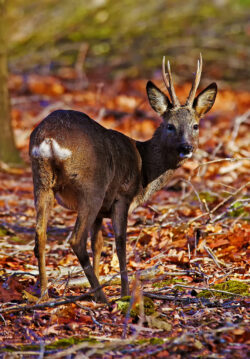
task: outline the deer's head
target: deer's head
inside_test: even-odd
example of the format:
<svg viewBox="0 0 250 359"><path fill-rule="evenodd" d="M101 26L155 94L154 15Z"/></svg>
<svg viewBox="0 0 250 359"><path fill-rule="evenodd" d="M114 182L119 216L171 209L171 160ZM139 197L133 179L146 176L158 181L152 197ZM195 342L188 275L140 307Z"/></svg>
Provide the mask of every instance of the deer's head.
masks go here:
<svg viewBox="0 0 250 359"><path fill-rule="evenodd" d="M202 58L200 54L200 58L198 61L196 74L188 97L185 104L181 105L176 95L171 74L170 64L168 61L167 70L167 75L165 71L165 57L163 58L162 69L163 79L169 94L170 99L156 86L150 81L147 84L147 93L151 107L162 117L163 122L158 133L160 145L165 147L167 153L172 155L178 162L191 157L198 145L199 129L199 121L203 115L207 113L213 106L217 92L217 87L216 83L212 83L206 88L196 97L195 96L200 81L202 69Z"/></svg>

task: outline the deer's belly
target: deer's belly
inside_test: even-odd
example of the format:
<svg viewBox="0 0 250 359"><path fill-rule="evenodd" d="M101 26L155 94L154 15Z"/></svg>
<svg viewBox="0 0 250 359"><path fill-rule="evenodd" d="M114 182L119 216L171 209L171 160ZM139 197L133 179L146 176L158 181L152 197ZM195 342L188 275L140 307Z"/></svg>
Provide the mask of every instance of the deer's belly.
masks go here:
<svg viewBox="0 0 250 359"><path fill-rule="evenodd" d="M55 197L58 203L64 207L71 210L77 210L77 198L75 194L72 191L68 190L69 191L65 190L63 191L59 191L55 193Z"/></svg>

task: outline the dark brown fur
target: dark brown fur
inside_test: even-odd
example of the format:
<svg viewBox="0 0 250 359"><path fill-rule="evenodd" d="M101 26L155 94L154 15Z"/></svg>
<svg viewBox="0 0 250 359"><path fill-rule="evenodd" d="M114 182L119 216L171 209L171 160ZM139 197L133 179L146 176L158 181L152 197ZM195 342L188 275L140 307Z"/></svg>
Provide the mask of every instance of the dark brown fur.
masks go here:
<svg viewBox="0 0 250 359"><path fill-rule="evenodd" d="M116 131L106 129L91 119L85 114L76 111L60 110L52 113L38 125L31 135L30 140L30 153L34 184L34 193L37 216L35 253L38 259L41 289L41 293L46 295L47 281L45 266L45 254L46 232L49 213L55 197L63 206L77 211L77 220L71 237L70 243L82 266L92 288L97 288L99 284L99 263L103 240L101 233L102 218L106 217L112 219L118 257L120 263L122 295L127 295L129 291L126 263L126 233L128 212L147 200L153 193L165 186L174 172L198 146L198 130L194 129L194 125L198 124L199 118L212 107L216 94L216 85L212 84L195 100L193 109L186 106L177 108L173 107L168 99L153 83L149 82L147 86L148 97L152 107L162 116L163 121L150 140L143 142L136 141ZM71 150L71 156L63 159L59 158L51 144L54 139L61 149ZM90 231L93 255L93 268L90 262L86 248L87 236ZM103 291L100 289L95 292L97 300L107 302ZM49 156L45 156L39 147L43 143ZM190 152L184 153L183 146L190 147Z"/></svg>

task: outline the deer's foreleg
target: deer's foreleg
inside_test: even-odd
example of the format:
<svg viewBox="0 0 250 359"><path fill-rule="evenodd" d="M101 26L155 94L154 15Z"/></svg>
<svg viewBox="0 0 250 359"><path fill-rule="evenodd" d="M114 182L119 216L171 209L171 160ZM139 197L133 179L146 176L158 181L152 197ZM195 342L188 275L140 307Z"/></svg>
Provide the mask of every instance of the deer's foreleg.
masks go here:
<svg viewBox="0 0 250 359"><path fill-rule="evenodd" d="M114 203L112 218L112 222L115 235L116 247L120 268L121 278L121 296L125 296L129 294L129 287L127 270L126 259L126 236L127 224L128 208L129 206L125 200L121 199Z"/></svg>

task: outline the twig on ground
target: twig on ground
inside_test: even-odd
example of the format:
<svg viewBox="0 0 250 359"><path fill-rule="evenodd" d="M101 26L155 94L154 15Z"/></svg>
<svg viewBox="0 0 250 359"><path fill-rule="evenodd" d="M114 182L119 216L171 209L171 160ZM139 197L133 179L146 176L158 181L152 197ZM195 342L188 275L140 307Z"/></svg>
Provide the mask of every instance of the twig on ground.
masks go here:
<svg viewBox="0 0 250 359"><path fill-rule="evenodd" d="M215 264L216 264L219 269L222 269L218 261L218 260L215 255L209 247L204 243L203 242L203 247L208 254L213 260Z"/></svg>
<svg viewBox="0 0 250 359"><path fill-rule="evenodd" d="M219 220L221 220L225 218L226 216L226 212L223 212L221 213L215 217L210 221L211 224L217 222Z"/></svg>
<svg viewBox="0 0 250 359"><path fill-rule="evenodd" d="M210 222L212 219L212 215L208 206L206 199L205 198L201 201L203 202L206 209L207 213L209 217Z"/></svg>
<svg viewBox="0 0 250 359"><path fill-rule="evenodd" d="M241 218L245 217L244 216L244 213L242 213L236 218L235 219L232 223L231 225L233 229L235 225Z"/></svg>
<svg viewBox="0 0 250 359"><path fill-rule="evenodd" d="M169 247L167 250L163 251L159 254L158 254L153 257L149 259L144 262L146 264L157 259L159 259L165 256L165 254L169 251Z"/></svg>
<svg viewBox="0 0 250 359"><path fill-rule="evenodd" d="M226 198L217 205L211 210L208 212L202 214L188 221L188 224L190 224L201 218L205 216L209 216L210 219L209 219L208 223L213 223L225 215L225 212L220 214L212 219L211 218L212 214L213 214L220 208L224 205L234 197L238 195L242 190L250 185L250 181L246 183L232 193ZM210 164L212 162L211 160Z"/></svg>
<svg viewBox="0 0 250 359"><path fill-rule="evenodd" d="M0 317L2 321L3 321L5 326L6 326L6 322L4 317L0 314Z"/></svg>
<svg viewBox="0 0 250 359"><path fill-rule="evenodd" d="M87 349L90 347L90 343L88 342L84 342L82 343L76 344L66 349L58 351L54 354L51 354L45 357L48 359L54 359L66 357L71 357L72 354L77 352L83 349ZM91 346L97 349L98 348L102 348L103 346L103 344L99 343L92 343ZM88 358L88 356L86 356L83 354L82 353L81 358Z"/></svg>
<svg viewBox="0 0 250 359"><path fill-rule="evenodd" d="M50 287L55 285L55 284L60 278L57 277L53 279L52 282L50 282L48 286L41 296L37 301L37 304L39 304L43 299L44 298L48 295L48 290Z"/></svg>
<svg viewBox="0 0 250 359"><path fill-rule="evenodd" d="M12 353L12 357L15 358L15 357L24 358L22 357L27 356L27 358L31 356L31 355L35 355L39 357L38 358L40 357L38 356L40 352L36 351L15 351Z"/></svg>
<svg viewBox="0 0 250 359"><path fill-rule="evenodd" d="M71 273L69 270L68 274L64 288L63 292L62 297L64 297L68 288L69 283L71 275Z"/></svg>
<svg viewBox="0 0 250 359"><path fill-rule="evenodd" d="M175 276L173 277L180 276L186 276L184 275L191 276L197 276L201 278L202 278L206 277L204 276L211 277L202 272L190 269L191 270L187 270L178 272L166 272L162 275L159 276L155 278L150 279L143 281L143 283L147 283L147 281L150 281L150 283L155 283L160 282L169 277L170 276ZM192 262L192 260L189 261Z"/></svg>
<svg viewBox="0 0 250 359"><path fill-rule="evenodd" d="M243 189L250 185L250 181L246 183L239 188L228 197L226 198L211 210L212 215L214 213L221 207L235 196L239 194Z"/></svg>
<svg viewBox="0 0 250 359"><path fill-rule="evenodd" d="M194 222L201 218L210 215L207 213L207 212L200 215L196 216L198 217L192 218L192 219L188 221L188 225L189 225Z"/></svg>
<svg viewBox="0 0 250 359"><path fill-rule="evenodd" d="M239 129L241 124L247 121L250 117L250 109L243 114L242 115L235 118L235 122L231 137L231 139L228 144L228 148L234 151L235 149L235 141L238 135Z"/></svg>
<svg viewBox="0 0 250 359"><path fill-rule="evenodd" d="M42 342L40 342L40 348L39 355L38 359L43 359L44 358L45 348L45 344L42 340Z"/></svg>
<svg viewBox="0 0 250 359"><path fill-rule="evenodd" d="M182 179L182 181L190 185L192 188L197 197L198 200L200 204L200 208L202 212L203 210L203 203L200 197L198 192L195 187L190 180Z"/></svg>
<svg viewBox="0 0 250 359"><path fill-rule="evenodd" d="M191 180L191 179L195 174L198 170L198 175L199 173L199 169L204 166L206 166L210 164L223 162L225 161L234 162L246 160L250 160L250 158L248 157L242 157L238 158L222 158L205 162L204 162L200 164L193 170L191 176L190 174L189 181Z"/></svg>
<svg viewBox="0 0 250 359"><path fill-rule="evenodd" d="M223 144L224 143L220 142L218 144L214 149L211 155L212 158L215 158L216 156L216 155L221 148Z"/></svg>
<svg viewBox="0 0 250 359"><path fill-rule="evenodd" d="M13 167L4 162L0 161L0 172L7 173L7 174L22 175L24 170L24 166L23 168L22 166L17 164L14 166Z"/></svg>
<svg viewBox="0 0 250 359"><path fill-rule="evenodd" d="M18 312L35 310L49 308L54 308L58 306L72 303L76 303L78 301L84 300L92 294L93 294L98 290L104 288L104 287L109 285L109 282L107 282L103 284L94 289L89 290L88 292L81 295L68 298L64 298L54 301L50 301L33 305L16 305L9 307L0 309L0 314L3 313L11 313ZM113 276L110 280L119 275L121 274L119 273Z"/></svg>
<svg viewBox="0 0 250 359"><path fill-rule="evenodd" d="M188 256L190 262L191 256L190 245L188 242Z"/></svg>
<svg viewBox="0 0 250 359"><path fill-rule="evenodd" d="M95 319L93 311L89 308L85 306L81 305L81 304L76 302L76 305L80 308L88 312L94 324L96 324L101 330L103 327L104 326Z"/></svg>
<svg viewBox="0 0 250 359"><path fill-rule="evenodd" d="M204 287L199 287L178 283L171 287L169 286L164 287L159 290L159 291L163 291L164 289L168 290L170 289L174 289L180 287L191 289L196 291L199 290L203 290L220 293L229 295L243 298L247 298L248 297L240 294L238 294L227 291ZM153 294L155 294L154 292ZM178 299L180 299L179 297Z"/></svg>
<svg viewBox="0 0 250 359"><path fill-rule="evenodd" d="M99 337L92 337L98 339L98 343L91 343L91 344L92 349L88 351L84 354L81 353L81 358L87 358L94 354L94 353L98 351L98 355L100 356L106 352L110 350L119 350L119 346L123 347L134 343L133 339L124 339L108 338L103 336ZM90 348L90 344L88 341L82 343L76 344L66 349L58 351L57 353L46 356L46 359L55 359L65 357L71 357L72 354L77 352L83 349L88 349ZM102 343L99 341L104 341L104 343Z"/></svg>

